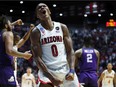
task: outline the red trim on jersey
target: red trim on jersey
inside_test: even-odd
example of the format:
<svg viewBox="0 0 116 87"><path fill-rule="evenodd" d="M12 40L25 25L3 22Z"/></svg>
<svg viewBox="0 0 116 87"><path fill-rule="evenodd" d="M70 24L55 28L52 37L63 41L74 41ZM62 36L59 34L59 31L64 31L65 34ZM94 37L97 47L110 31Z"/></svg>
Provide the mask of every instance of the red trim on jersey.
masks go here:
<svg viewBox="0 0 116 87"><path fill-rule="evenodd" d="M52 83L50 82L45 82L40 79L38 75L38 81L39 79L40 83L45 84ZM81 86L79 82L78 80L78 87L82 87Z"/></svg>
<svg viewBox="0 0 116 87"><path fill-rule="evenodd" d="M48 82L42 81L39 77L38 75L38 81L39 79L40 83L45 84L51 83L52 82Z"/></svg>

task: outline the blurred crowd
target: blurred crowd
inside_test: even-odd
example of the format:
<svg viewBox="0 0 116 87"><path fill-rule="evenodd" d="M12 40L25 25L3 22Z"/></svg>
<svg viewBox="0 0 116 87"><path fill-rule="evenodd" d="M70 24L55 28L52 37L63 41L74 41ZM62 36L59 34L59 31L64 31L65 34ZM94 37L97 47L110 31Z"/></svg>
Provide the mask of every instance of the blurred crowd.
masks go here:
<svg viewBox="0 0 116 87"><path fill-rule="evenodd" d="M75 50L79 49L83 47L83 37L89 34L90 35L93 37L93 47L99 51L100 53L100 62L99 75L106 67L107 63L111 62L113 66L113 68L116 72L116 37L115 39L116 35L116 28L112 28L100 27L102 26L93 29L89 28L80 27L80 28L75 27L71 27L71 24L70 27L70 31L69 29L70 33L71 37L72 37L74 50ZM38 69L35 62L34 62L33 58L29 59L30 60L25 60L21 58L19 58L18 61L18 70L17 74L18 78L18 81L21 82L21 78L22 74L24 74L26 72L26 68L29 67L31 67L33 69L33 73L36 79L37 82L38 76L37 78ZM19 34L22 38L24 34L29 30L29 26L24 26L24 25L22 26L16 26L14 27L14 31L19 33ZM30 50L30 40L28 40L19 50L23 52L29 50ZM77 71L78 73L78 70Z"/></svg>
<svg viewBox="0 0 116 87"><path fill-rule="evenodd" d="M106 67L109 62L112 63L113 67L113 68L116 72L116 28L110 28L102 27L98 27L93 29L89 28L84 28L72 30L71 28L71 31L73 31L72 37L74 49L75 50L79 49L83 47L83 37L89 34L90 35L93 37L93 47L99 51L100 53L100 61L99 74L101 74L101 73L105 68L106 70Z"/></svg>

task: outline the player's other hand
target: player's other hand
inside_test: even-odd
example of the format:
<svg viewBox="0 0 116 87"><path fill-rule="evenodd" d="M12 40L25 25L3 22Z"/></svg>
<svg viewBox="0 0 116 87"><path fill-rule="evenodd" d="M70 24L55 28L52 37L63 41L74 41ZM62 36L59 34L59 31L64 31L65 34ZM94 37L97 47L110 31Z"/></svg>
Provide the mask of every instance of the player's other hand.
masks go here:
<svg viewBox="0 0 116 87"><path fill-rule="evenodd" d="M65 80L73 81L74 80L74 76L75 70L74 69L70 69L69 73L67 74L65 78L67 79Z"/></svg>
<svg viewBox="0 0 116 87"><path fill-rule="evenodd" d="M56 78L53 78L51 81L53 85L58 86L61 84L63 84L63 81L60 80Z"/></svg>
<svg viewBox="0 0 116 87"><path fill-rule="evenodd" d="M73 81L74 79L74 74L72 73L68 73L65 78L67 79L65 80Z"/></svg>
<svg viewBox="0 0 116 87"><path fill-rule="evenodd" d="M29 59L31 58L32 54L30 54L27 50L24 54L24 58L28 60Z"/></svg>

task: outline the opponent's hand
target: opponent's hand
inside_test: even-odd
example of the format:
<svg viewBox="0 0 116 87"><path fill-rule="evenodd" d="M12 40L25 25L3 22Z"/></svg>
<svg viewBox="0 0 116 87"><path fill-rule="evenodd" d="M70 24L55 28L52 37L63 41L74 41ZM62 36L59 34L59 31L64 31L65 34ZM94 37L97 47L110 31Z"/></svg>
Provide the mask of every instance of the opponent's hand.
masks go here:
<svg viewBox="0 0 116 87"><path fill-rule="evenodd" d="M31 58L32 54L30 54L27 50L24 54L24 58L28 60L29 59Z"/></svg>

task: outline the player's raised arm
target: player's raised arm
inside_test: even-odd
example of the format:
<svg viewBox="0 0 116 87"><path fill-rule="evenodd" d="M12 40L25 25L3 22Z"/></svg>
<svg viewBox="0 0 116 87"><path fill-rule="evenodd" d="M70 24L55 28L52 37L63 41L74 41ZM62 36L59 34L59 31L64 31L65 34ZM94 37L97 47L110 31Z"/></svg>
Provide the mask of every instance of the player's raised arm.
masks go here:
<svg viewBox="0 0 116 87"><path fill-rule="evenodd" d="M62 29L63 33L63 37L66 50L67 58L69 65L70 69L69 73L71 74L69 75L67 75L66 79L69 80L73 80L74 78L72 74L74 74L75 69L74 71L75 61L75 57L73 48L72 44L72 40L69 34L69 32L67 26L63 24L61 24Z"/></svg>
<svg viewBox="0 0 116 87"><path fill-rule="evenodd" d="M21 19L19 19L11 23L11 26L18 25L22 25L23 23Z"/></svg>
<svg viewBox="0 0 116 87"><path fill-rule="evenodd" d="M24 45L24 44L28 39L30 36L31 31L32 31L35 26L32 24L30 26L30 30L27 32L26 33L20 40L16 45L19 49L22 45Z"/></svg>
<svg viewBox="0 0 116 87"><path fill-rule="evenodd" d="M40 45L41 44L40 41L40 33L38 29L37 31L36 27L32 32L30 37L31 41L31 46L32 52L34 57L33 57L38 67L38 68L42 70L45 76L49 78L53 84L57 86L61 83L63 83L61 81L54 78L52 74L48 71L47 67L42 60L42 51ZM37 40L37 38L38 38L38 39Z"/></svg>

